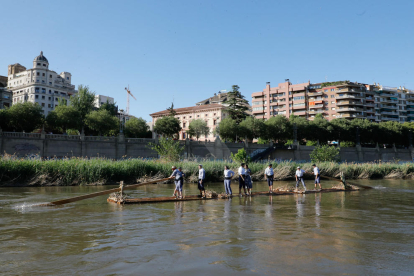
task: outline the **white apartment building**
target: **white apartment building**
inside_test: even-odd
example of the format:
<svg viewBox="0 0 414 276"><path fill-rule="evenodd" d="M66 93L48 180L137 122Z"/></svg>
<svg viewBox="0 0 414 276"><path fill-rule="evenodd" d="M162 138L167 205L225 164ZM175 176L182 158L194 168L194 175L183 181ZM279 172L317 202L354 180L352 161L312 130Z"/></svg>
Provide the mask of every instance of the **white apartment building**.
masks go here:
<svg viewBox="0 0 414 276"><path fill-rule="evenodd" d="M68 72L63 72L58 75L55 71L49 70L49 62L42 52L33 60L33 68L28 70L23 66L17 63L8 66L8 88L13 92L13 104L17 103L30 102L37 103L41 105L45 116L58 105L58 101L62 100L68 104L70 96L76 94L75 85L70 84L72 75Z"/></svg>
<svg viewBox="0 0 414 276"><path fill-rule="evenodd" d="M110 104L114 104L114 98L102 95L95 95L94 107L99 108L104 104L108 102Z"/></svg>

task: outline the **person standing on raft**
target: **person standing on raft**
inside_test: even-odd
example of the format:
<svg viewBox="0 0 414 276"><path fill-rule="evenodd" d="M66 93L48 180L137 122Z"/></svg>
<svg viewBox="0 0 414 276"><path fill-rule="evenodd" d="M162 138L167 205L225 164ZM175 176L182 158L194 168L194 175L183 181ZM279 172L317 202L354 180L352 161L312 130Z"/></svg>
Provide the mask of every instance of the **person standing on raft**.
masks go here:
<svg viewBox="0 0 414 276"><path fill-rule="evenodd" d="M200 196L203 198L207 197L206 196L205 187L204 189L205 174L206 174L204 169L203 168L201 164L199 164L199 171L198 184L198 188L200 192ZM203 192L204 190L204 194L203 196Z"/></svg>
<svg viewBox="0 0 414 276"><path fill-rule="evenodd" d="M181 193L182 190L180 184L181 186L181 182L183 179L182 172L177 169L176 166L172 166L172 170L173 172L170 178L175 178L175 189L173 195L177 197L177 191L178 193L178 198L182 198L182 194Z"/></svg>
<svg viewBox="0 0 414 276"><path fill-rule="evenodd" d="M313 172L315 176L315 191L317 187L317 184L319 184L319 189L322 190L322 189L320 181L320 173L319 168L315 165L317 164L313 164Z"/></svg>
<svg viewBox="0 0 414 276"><path fill-rule="evenodd" d="M245 163L241 163L241 165L238 170L239 178L239 196L241 196L242 195L241 190L242 186L243 187L245 195L247 195L246 191L245 182Z"/></svg>
<svg viewBox="0 0 414 276"><path fill-rule="evenodd" d="M224 181L225 191L227 196L232 196L231 183L231 181L232 177L236 174L231 170L230 170L228 166L225 166L224 169Z"/></svg>
<svg viewBox="0 0 414 276"><path fill-rule="evenodd" d="M270 164L269 163L268 168L265 169L265 176L267 179L268 184L269 188L269 193L273 193L273 186L274 176L274 172L272 166L272 164Z"/></svg>
<svg viewBox="0 0 414 276"><path fill-rule="evenodd" d="M182 176L180 179L180 189L181 197L183 197L182 193L183 183L183 178L185 175L184 171L183 173L182 171L182 167L178 167L178 170L181 172Z"/></svg>
<svg viewBox="0 0 414 276"><path fill-rule="evenodd" d="M251 195L252 190L252 186L251 171L246 163L245 168L245 185L247 190L247 194L250 195Z"/></svg>
<svg viewBox="0 0 414 276"><path fill-rule="evenodd" d="M298 191L299 181L301 182L304 188L305 193L307 191L306 186L303 179L303 176L305 172L306 171L302 170L298 165L297 170L295 174L296 180L296 191L295 189L296 193Z"/></svg>

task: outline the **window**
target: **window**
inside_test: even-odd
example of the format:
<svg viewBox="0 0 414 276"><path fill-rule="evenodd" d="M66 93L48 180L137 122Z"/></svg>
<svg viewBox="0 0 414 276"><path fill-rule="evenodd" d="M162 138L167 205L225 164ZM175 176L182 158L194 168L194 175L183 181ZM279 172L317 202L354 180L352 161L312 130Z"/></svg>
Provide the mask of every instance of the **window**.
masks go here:
<svg viewBox="0 0 414 276"><path fill-rule="evenodd" d="M41 106L44 107L45 107L45 103L41 103Z"/></svg>
<svg viewBox="0 0 414 276"><path fill-rule="evenodd" d="M46 64L43 64L44 67L46 67Z"/></svg>
<svg viewBox="0 0 414 276"><path fill-rule="evenodd" d="M45 76L45 73L42 73L42 76Z"/></svg>
<svg viewBox="0 0 414 276"><path fill-rule="evenodd" d="M38 99L38 95L35 95L35 99Z"/></svg>
<svg viewBox="0 0 414 276"><path fill-rule="evenodd" d="M205 117L208 117L208 114L205 114Z"/></svg>
<svg viewBox="0 0 414 276"><path fill-rule="evenodd" d="M60 93L58 91L54 91L55 95L56 94Z"/></svg>
<svg viewBox="0 0 414 276"><path fill-rule="evenodd" d="M69 77L67 77L67 80L69 80Z"/></svg>
<svg viewBox="0 0 414 276"><path fill-rule="evenodd" d="M52 82L49 82L49 85L52 85Z"/></svg>
<svg viewBox="0 0 414 276"><path fill-rule="evenodd" d="M300 96L298 97L293 97L293 100L301 100L306 98L304 96Z"/></svg>
<svg viewBox="0 0 414 276"><path fill-rule="evenodd" d="M336 90L333 88L329 90L332 91L332 92Z"/></svg>
<svg viewBox="0 0 414 276"><path fill-rule="evenodd" d="M216 113L214 113L214 116L216 116Z"/></svg>
<svg viewBox="0 0 414 276"><path fill-rule="evenodd" d="M184 115L183 119L187 118L185 117Z"/></svg>
<svg viewBox="0 0 414 276"><path fill-rule="evenodd" d="M35 89L36 94L37 93L41 90L37 87Z"/></svg>
<svg viewBox="0 0 414 276"><path fill-rule="evenodd" d="M55 98L55 101L58 101L58 98Z"/></svg>
<svg viewBox="0 0 414 276"><path fill-rule="evenodd" d="M45 96L42 96L42 99L45 99Z"/></svg>
<svg viewBox="0 0 414 276"><path fill-rule="evenodd" d="M331 101L331 104L335 104L335 101Z"/></svg>
<svg viewBox="0 0 414 276"><path fill-rule="evenodd" d="M48 97L49 102L51 99L51 97Z"/></svg>
<svg viewBox="0 0 414 276"><path fill-rule="evenodd" d="M37 76L40 76L40 74L41 73L37 72Z"/></svg>
<svg viewBox="0 0 414 276"><path fill-rule="evenodd" d="M183 123L183 128L186 128L186 123Z"/></svg>
<svg viewBox="0 0 414 276"><path fill-rule="evenodd" d="M46 89L44 88L42 88L42 93L46 93Z"/></svg>
<svg viewBox="0 0 414 276"><path fill-rule="evenodd" d="M36 82L39 83L39 80L37 78Z"/></svg>
<svg viewBox="0 0 414 276"><path fill-rule="evenodd" d="M335 110L335 107L332 107L331 110Z"/></svg>
<svg viewBox="0 0 414 276"><path fill-rule="evenodd" d="M335 95L331 95L331 98L335 98Z"/></svg>
<svg viewBox="0 0 414 276"><path fill-rule="evenodd" d="M200 117L198 114L197 117Z"/></svg>
<svg viewBox="0 0 414 276"><path fill-rule="evenodd" d="M213 125L216 125L216 120L213 120Z"/></svg>
<svg viewBox="0 0 414 276"><path fill-rule="evenodd" d="M50 75L50 78L52 78L52 75Z"/></svg>
<svg viewBox="0 0 414 276"><path fill-rule="evenodd" d="M192 116L189 116L189 118L192 118Z"/></svg>
<svg viewBox="0 0 414 276"><path fill-rule="evenodd" d="M48 108L51 108L51 104L48 104Z"/></svg>
<svg viewBox="0 0 414 276"><path fill-rule="evenodd" d="M324 89L324 92L328 92L328 89Z"/></svg>
<svg viewBox="0 0 414 276"><path fill-rule="evenodd" d="M45 83L45 80L42 80L42 83Z"/></svg>
<svg viewBox="0 0 414 276"><path fill-rule="evenodd" d="M38 63L36 64L40 66L42 64Z"/></svg>

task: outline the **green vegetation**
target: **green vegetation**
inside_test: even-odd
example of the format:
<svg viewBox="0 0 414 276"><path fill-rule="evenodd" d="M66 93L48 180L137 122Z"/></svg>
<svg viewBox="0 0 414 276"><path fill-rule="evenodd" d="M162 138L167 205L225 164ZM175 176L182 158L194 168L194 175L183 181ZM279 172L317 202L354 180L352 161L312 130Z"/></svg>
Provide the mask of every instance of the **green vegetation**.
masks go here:
<svg viewBox="0 0 414 276"><path fill-rule="evenodd" d="M341 143L340 141L340 145L341 149L343 146L344 148L349 147L355 147L355 143L351 141L342 141Z"/></svg>
<svg viewBox="0 0 414 276"><path fill-rule="evenodd" d="M322 146L318 146L314 149L310 155L312 162L328 162L326 161L332 162L336 162L340 161L340 155L339 157L340 149L333 146L323 145Z"/></svg>
<svg viewBox="0 0 414 276"><path fill-rule="evenodd" d="M235 154L231 153L231 159L236 163L249 163L251 160L246 151L244 148L242 148L237 151L239 152Z"/></svg>
<svg viewBox="0 0 414 276"><path fill-rule="evenodd" d="M88 86L79 85L78 88L78 93L77 93L73 96L71 96L70 100L71 104L80 114L81 120L83 124L85 120L87 115L94 110L95 93L91 91L90 91Z"/></svg>
<svg viewBox="0 0 414 276"><path fill-rule="evenodd" d="M186 133L192 137L196 137L197 141L203 134L206 138L210 133L210 130L208 126L207 127L207 122L201 119L195 119L197 120L192 120L189 125L189 131Z"/></svg>
<svg viewBox="0 0 414 276"><path fill-rule="evenodd" d="M131 138L152 138L152 133L149 129L149 127L144 119L140 118L130 118L125 124L125 133L126 137Z"/></svg>
<svg viewBox="0 0 414 276"><path fill-rule="evenodd" d="M247 113L246 112L249 108L249 103L241 93L239 90L241 88L237 85L233 85L232 87L232 91L228 92L227 95L227 100L223 103L227 105L227 106L226 110L230 117L231 118L237 122L237 124L238 124L247 117Z"/></svg>
<svg viewBox="0 0 414 276"><path fill-rule="evenodd" d="M41 127L44 122L44 117L42 107L36 103L27 102L23 103L18 103L14 104L9 108L0 110L0 126L3 131L13 131L20 132L24 131L27 132L31 132L36 129Z"/></svg>
<svg viewBox="0 0 414 276"><path fill-rule="evenodd" d="M46 118L47 125L51 128L57 132L65 133L69 129L81 129L81 115L79 111L75 107L71 106L63 105L58 105L54 110L50 112Z"/></svg>
<svg viewBox="0 0 414 276"><path fill-rule="evenodd" d="M87 114L85 119L85 123L88 128L101 136L102 135L113 135L118 134L120 121L116 116L112 116L109 111L105 109L100 109L102 110L93 111Z"/></svg>
<svg viewBox="0 0 414 276"><path fill-rule="evenodd" d="M323 87L332 86L344 84L349 83L351 82L349 80L345 80L343 81L327 82L322 83L321 85L322 89Z"/></svg>
<svg viewBox="0 0 414 276"><path fill-rule="evenodd" d="M180 125L180 121L176 118L172 116L166 116L157 120L154 127L154 131L158 133L159 134L172 138L174 135L178 134L181 129Z"/></svg>
<svg viewBox="0 0 414 276"><path fill-rule="evenodd" d="M149 148L157 152L161 159L168 161L179 161L181 153L184 151L184 146L181 146L179 142L168 138L162 137L158 140L158 143L149 143Z"/></svg>
<svg viewBox="0 0 414 276"><path fill-rule="evenodd" d="M198 164L202 163L206 171L207 181L223 181L223 165L228 165L232 170L237 170L239 163L234 163L230 161L186 161L168 162L160 160L129 159L116 161L105 159L91 159L71 158L60 160L43 161L39 160L15 159L5 157L0 160L0 184L5 185L77 185L98 183L103 184L111 184L123 180L130 183L141 177L157 175L161 178L171 175L171 165L181 166L186 174L186 181L195 182L198 174ZM324 162L317 164L323 176L339 177L340 171L345 174L346 179L393 178L414 178L414 163L399 164L390 162L377 164L371 163L350 163ZM312 163L287 162L273 163L276 179L280 180L287 179L293 179L296 168L299 164L307 172L312 172ZM253 180L263 180L263 172L266 167L266 163L252 163L248 165L252 172Z"/></svg>
<svg viewBox="0 0 414 276"><path fill-rule="evenodd" d="M309 140L306 142L306 146L317 146L318 144L318 142L317 141Z"/></svg>

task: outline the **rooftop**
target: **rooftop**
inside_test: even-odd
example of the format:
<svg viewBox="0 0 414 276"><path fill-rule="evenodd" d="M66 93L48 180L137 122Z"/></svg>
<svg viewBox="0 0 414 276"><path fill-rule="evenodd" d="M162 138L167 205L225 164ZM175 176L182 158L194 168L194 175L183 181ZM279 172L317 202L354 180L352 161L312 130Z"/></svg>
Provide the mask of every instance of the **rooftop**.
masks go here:
<svg viewBox="0 0 414 276"><path fill-rule="evenodd" d="M227 100L227 96L228 94L227 92L225 93L218 92L218 94L215 93L214 96L204 100L196 103L196 105L204 105L213 104L222 103Z"/></svg>
<svg viewBox="0 0 414 276"><path fill-rule="evenodd" d="M220 108L224 108L224 106L220 104L207 104L205 105L198 105L190 107L178 108L173 110L177 113L177 114L193 112L195 112L203 110L215 109ZM170 112L169 110L163 110L165 111L156 112L149 115L152 117L157 116L166 115Z"/></svg>

